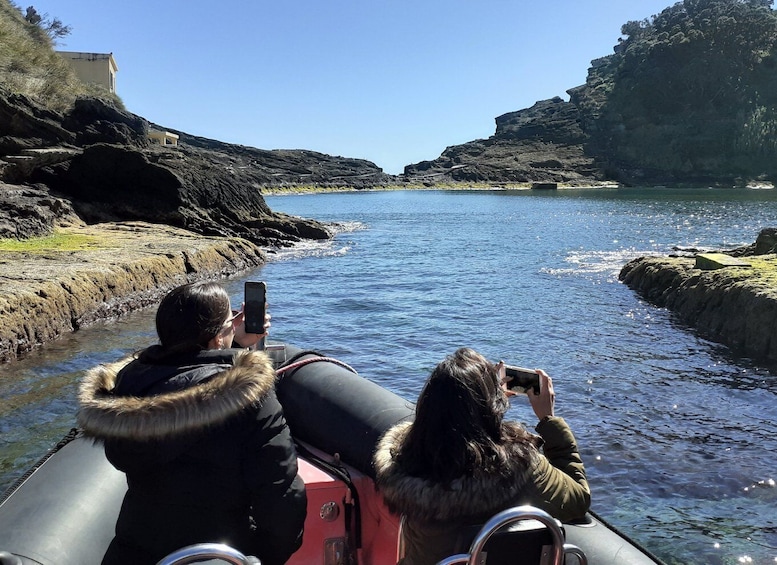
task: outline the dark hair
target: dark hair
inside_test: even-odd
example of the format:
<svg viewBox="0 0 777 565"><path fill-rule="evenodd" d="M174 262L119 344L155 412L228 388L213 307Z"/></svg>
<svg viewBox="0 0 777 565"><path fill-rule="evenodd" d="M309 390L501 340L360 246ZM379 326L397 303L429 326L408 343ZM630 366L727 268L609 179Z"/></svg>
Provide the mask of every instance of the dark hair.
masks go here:
<svg viewBox="0 0 777 565"><path fill-rule="evenodd" d="M230 313L230 299L223 287L214 282L200 281L178 287L169 292L161 301L156 314L156 327L162 349L169 353L182 353L206 348L209 341L218 335Z"/></svg>
<svg viewBox="0 0 777 565"><path fill-rule="evenodd" d="M529 446L536 443L535 438L519 425L502 421L510 403L501 387L496 367L473 349L461 348L438 364L429 377L418 399L415 419L396 458L405 470L412 475L447 484L460 476L472 476L477 472L488 474L507 473L505 462L515 456L516 446L528 462ZM520 451L522 443L527 451Z"/></svg>

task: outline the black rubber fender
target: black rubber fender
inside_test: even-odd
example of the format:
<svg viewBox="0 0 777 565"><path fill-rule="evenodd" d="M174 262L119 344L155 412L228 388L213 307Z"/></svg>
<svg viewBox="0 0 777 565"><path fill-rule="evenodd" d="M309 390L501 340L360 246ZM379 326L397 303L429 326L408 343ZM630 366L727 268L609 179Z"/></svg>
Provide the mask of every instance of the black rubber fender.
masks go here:
<svg viewBox="0 0 777 565"><path fill-rule="evenodd" d="M394 424L413 418L415 404L338 364L328 361L316 361L282 374L276 388L287 421L294 437L330 454L339 454L341 460L368 476L374 478L372 458L377 442L384 432ZM288 345L283 353L273 352L274 356L284 359L305 360L321 356L313 352L308 353Z"/></svg>

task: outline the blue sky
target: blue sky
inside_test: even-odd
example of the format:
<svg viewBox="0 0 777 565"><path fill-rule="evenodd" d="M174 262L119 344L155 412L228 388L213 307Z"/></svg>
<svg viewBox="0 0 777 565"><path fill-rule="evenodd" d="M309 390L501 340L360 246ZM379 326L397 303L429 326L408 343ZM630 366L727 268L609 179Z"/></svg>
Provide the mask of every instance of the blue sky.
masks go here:
<svg viewBox="0 0 777 565"><path fill-rule="evenodd" d="M584 83L591 60L612 53L623 23L649 17L674 3L668 0L330 0L324 1L202 0L16 0L21 7L31 5L72 27L72 34L60 41L59 50L113 53L118 65L117 89L128 110L161 125L205 137L267 149L309 149L329 154L371 160L390 174L400 173L405 165L435 158L448 146L494 135L495 117L559 95L567 100L566 90Z"/></svg>

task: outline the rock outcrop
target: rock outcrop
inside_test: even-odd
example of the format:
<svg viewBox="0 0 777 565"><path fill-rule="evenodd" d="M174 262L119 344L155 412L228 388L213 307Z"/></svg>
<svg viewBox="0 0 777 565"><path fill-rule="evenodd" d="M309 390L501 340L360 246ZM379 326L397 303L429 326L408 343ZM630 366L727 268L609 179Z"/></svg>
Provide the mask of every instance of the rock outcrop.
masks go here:
<svg viewBox="0 0 777 565"><path fill-rule="evenodd" d="M21 186L35 185L49 192L49 196L67 201L74 212L87 223L129 220L139 220L181 227L205 235L239 236L264 247L288 246L302 239L325 239L331 237L332 229L318 222L276 213L267 206L262 195L263 188L286 185L333 186L360 188L395 182L371 162L299 150L263 150L225 143L150 124L142 118L97 98L79 98L65 115L39 106L24 96L10 94L0 88L0 130L6 134L0 140L0 181ZM179 134L179 145L165 147L149 144L149 128L165 130ZM19 229L16 237L24 237L26 232Z"/></svg>
<svg viewBox="0 0 777 565"><path fill-rule="evenodd" d="M72 208L70 201L64 199L51 196L47 188L43 187L10 185L0 182L0 238L24 239L50 234L54 225L68 225L81 223L80 219Z"/></svg>
<svg viewBox="0 0 777 565"><path fill-rule="evenodd" d="M440 157L432 161L425 161L405 167L404 176L410 182L433 182L454 181L505 183L553 182L571 184L593 184L603 179L592 158L585 155L584 148L585 135L580 127L580 119L576 106L558 97L538 102L530 108L496 117L496 132L492 137L446 148Z"/></svg>
<svg viewBox="0 0 777 565"><path fill-rule="evenodd" d="M242 167L224 155L203 155L201 150L181 146L177 149L150 147L143 150L122 145L95 144L88 147L79 155L64 163L36 170L31 179L70 199L76 213L88 223L130 220L140 220L184 228L204 235L239 236L262 246L273 247L285 246L302 239L325 239L331 236L330 229L318 222L273 213L266 204L252 170Z"/></svg>
<svg viewBox="0 0 777 565"><path fill-rule="evenodd" d="M708 270L698 269L694 257L644 257L635 259L626 264L621 271L619 279L654 305L667 308L677 315L680 321L694 328L704 337L725 344L738 353L769 362L777 361L777 253L777 229L769 228L762 231L754 245L727 253L747 259L748 267L737 266Z"/></svg>
<svg viewBox="0 0 777 565"><path fill-rule="evenodd" d="M257 246L241 238L207 237L176 228L139 222L121 222L112 224L80 225L60 228L61 233L86 242L74 250L0 251L0 362L8 361L60 336L100 320L116 318L128 312L154 304L171 288L194 280L220 278L257 267L265 261L265 253Z"/></svg>
<svg viewBox="0 0 777 565"><path fill-rule="evenodd" d="M45 147L65 143L71 143L75 141L75 134L62 126L63 115L39 106L23 95L9 93L0 87L0 155L13 155L26 148Z"/></svg>

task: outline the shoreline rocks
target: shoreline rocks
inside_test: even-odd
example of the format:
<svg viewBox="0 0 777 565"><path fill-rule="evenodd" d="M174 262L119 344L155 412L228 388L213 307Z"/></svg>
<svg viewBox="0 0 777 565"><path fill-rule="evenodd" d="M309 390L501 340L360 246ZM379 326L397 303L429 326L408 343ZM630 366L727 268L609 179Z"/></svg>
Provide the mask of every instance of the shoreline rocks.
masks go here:
<svg viewBox="0 0 777 565"><path fill-rule="evenodd" d="M255 268L264 263L267 257L261 248L244 239L202 236L182 229L142 222L122 222L87 226L82 225L60 228L62 233L83 238L88 242L76 251L54 251L28 252L0 251L0 362L8 362L41 345L97 321L117 318L125 314L154 304L171 288L194 280L222 278Z"/></svg>
<svg viewBox="0 0 777 565"><path fill-rule="evenodd" d="M736 353L769 363L777 362L777 254L769 241L773 240L776 229L769 228L762 231L755 245L726 253L734 257L746 257L748 266L732 266L709 270L699 269L695 257L641 257L628 262L621 270L619 279L650 303L674 312L681 322L694 328L701 336L728 346ZM763 253L754 254L756 248Z"/></svg>

